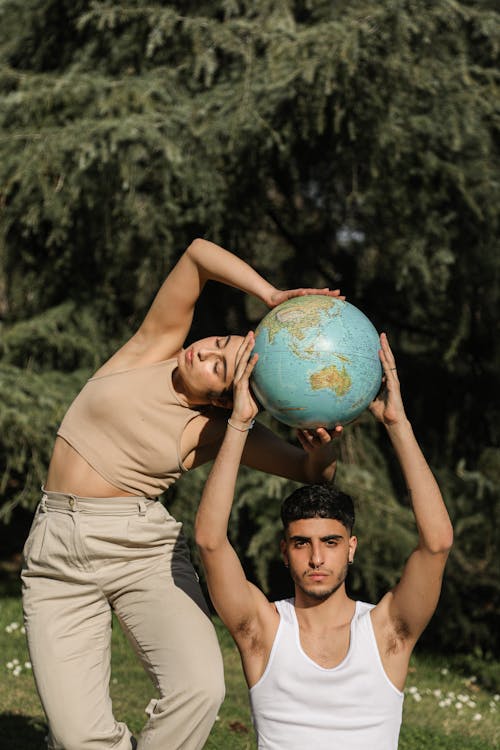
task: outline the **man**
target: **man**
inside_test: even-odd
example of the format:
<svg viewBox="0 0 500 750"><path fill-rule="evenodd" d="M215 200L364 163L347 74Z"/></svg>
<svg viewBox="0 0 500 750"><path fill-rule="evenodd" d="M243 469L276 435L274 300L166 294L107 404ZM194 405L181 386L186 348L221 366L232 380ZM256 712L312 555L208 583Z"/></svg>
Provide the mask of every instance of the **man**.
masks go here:
<svg viewBox="0 0 500 750"><path fill-rule="evenodd" d="M371 414L385 426L406 481L418 531L418 544L406 563L399 583L374 606L348 598L344 582L356 551L357 539L352 534L354 515L351 499L327 484L301 488L283 503L282 516L285 529L280 551L294 581L295 595L293 600L271 603L255 585L247 581L240 563L227 538L227 527L240 458L257 409L249 388L249 378L257 358L251 355L251 340L247 344L235 376L234 407L223 442L207 482L197 516L196 538L201 552L212 601L238 646L249 690L259 750L334 750L396 750L400 728L404 686L411 652L437 606L445 563L452 544L453 531L440 490L418 445L404 410L394 357L386 336L382 333L380 356L384 372L384 388L370 406ZM304 449L313 453L333 438L326 430L298 433Z"/></svg>

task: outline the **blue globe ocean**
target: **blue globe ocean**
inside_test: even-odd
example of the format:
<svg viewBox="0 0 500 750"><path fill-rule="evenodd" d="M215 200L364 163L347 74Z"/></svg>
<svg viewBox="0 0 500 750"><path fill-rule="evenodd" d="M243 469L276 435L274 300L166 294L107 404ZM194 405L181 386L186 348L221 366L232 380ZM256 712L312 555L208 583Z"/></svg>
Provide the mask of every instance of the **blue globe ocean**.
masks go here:
<svg viewBox="0 0 500 750"><path fill-rule="evenodd" d="M380 388L382 373L378 352L380 346L379 335L371 322L358 308L347 302L322 295L309 295L290 299L270 311L257 326L254 352L260 355L252 376L252 389L261 405L277 419L287 425L300 428L330 427L350 422L368 406Z"/></svg>

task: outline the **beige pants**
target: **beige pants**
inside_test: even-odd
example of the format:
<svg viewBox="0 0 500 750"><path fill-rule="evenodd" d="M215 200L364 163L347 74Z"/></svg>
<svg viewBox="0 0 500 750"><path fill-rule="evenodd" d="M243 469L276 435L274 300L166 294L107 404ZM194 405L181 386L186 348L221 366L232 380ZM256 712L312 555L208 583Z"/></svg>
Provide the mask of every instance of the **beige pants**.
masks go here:
<svg viewBox="0 0 500 750"><path fill-rule="evenodd" d="M25 561L22 573L25 625L36 684L50 727L49 747L53 750L129 750L136 745L126 725L115 720L109 695L111 615L113 609L159 695L146 709L149 718L138 740L137 750L195 750L203 747L224 696L222 659L216 637L179 524L171 517L161 503L146 498L128 497L101 499L45 492L38 508L24 550Z"/></svg>

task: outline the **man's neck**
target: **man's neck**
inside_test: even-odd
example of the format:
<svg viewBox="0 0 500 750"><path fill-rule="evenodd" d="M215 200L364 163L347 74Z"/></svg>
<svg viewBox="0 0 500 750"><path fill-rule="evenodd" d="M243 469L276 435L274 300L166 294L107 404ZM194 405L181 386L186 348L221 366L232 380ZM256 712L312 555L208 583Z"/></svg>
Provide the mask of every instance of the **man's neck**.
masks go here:
<svg viewBox="0 0 500 750"><path fill-rule="evenodd" d="M344 585L324 599L319 599L308 595L297 587L295 591L295 600L294 604L299 624L303 627L309 629L331 627L338 627L351 621L355 611L355 601L348 597Z"/></svg>

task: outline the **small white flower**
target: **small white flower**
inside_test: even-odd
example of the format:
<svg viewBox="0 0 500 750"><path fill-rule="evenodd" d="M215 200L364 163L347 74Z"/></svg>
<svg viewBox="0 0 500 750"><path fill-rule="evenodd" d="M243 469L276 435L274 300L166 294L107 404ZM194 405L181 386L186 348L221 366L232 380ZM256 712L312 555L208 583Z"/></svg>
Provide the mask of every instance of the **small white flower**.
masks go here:
<svg viewBox="0 0 500 750"><path fill-rule="evenodd" d="M23 625L20 629L20 632L23 634L27 633L26 632L25 628Z"/></svg>
<svg viewBox="0 0 500 750"><path fill-rule="evenodd" d="M455 707L457 710L461 710L463 706L461 702L459 701L458 700L455 704Z"/></svg>
<svg viewBox="0 0 500 750"><path fill-rule="evenodd" d="M500 702L500 696L499 694L495 694L493 697L493 700L498 702L499 700Z"/></svg>
<svg viewBox="0 0 500 750"><path fill-rule="evenodd" d="M442 694L442 691L440 689L436 689L433 691L433 695L437 698L441 698Z"/></svg>
<svg viewBox="0 0 500 750"><path fill-rule="evenodd" d="M22 669L20 666L16 666L13 671L12 674L17 677L21 673Z"/></svg>
<svg viewBox="0 0 500 750"><path fill-rule="evenodd" d="M418 688L416 686L412 686L408 688L408 692L411 694L414 694L418 692Z"/></svg>
<svg viewBox="0 0 500 750"><path fill-rule="evenodd" d="M468 700L467 702L467 706L471 708L474 708L476 706L476 702L472 700Z"/></svg>
<svg viewBox="0 0 500 750"><path fill-rule="evenodd" d="M418 693L414 693L413 696L413 697L416 702L420 702L422 700L422 696Z"/></svg>
<svg viewBox="0 0 500 750"><path fill-rule="evenodd" d="M480 721L482 719L482 715L480 713L476 713L472 718L473 718L473 721Z"/></svg>
<svg viewBox="0 0 500 750"><path fill-rule="evenodd" d="M17 666L18 664L19 666L19 660L16 658L15 657L12 661L13 664Z"/></svg>
<svg viewBox="0 0 500 750"><path fill-rule="evenodd" d="M449 672L448 668L443 668L440 670L441 674L445 676L449 674Z"/></svg>
<svg viewBox="0 0 500 750"><path fill-rule="evenodd" d="M28 670L32 669L32 666L31 662L27 661L24 664L24 668Z"/></svg>
<svg viewBox="0 0 500 750"><path fill-rule="evenodd" d="M9 661L6 665L7 669L13 669L15 665L14 664L12 661Z"/></svg>

